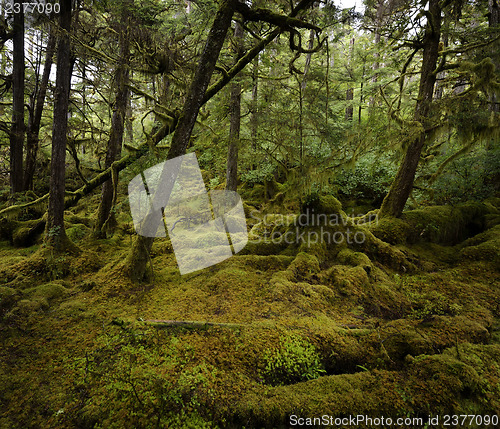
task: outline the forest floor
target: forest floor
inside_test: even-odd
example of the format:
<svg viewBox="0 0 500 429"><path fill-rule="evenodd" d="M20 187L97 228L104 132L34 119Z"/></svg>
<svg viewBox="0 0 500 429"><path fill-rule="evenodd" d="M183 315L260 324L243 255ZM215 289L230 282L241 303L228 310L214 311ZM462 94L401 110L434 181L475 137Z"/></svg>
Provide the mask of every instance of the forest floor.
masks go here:
<svg viewBox="0 0 500 429"><path fill-rule="evenodd" d="M130 217L125 212L118 215L119 224L113 236L105 240L92 240L90 226L95 205L83 202L67 215L67 233L80 249L77 254L53 255L37 239L29 247L15 247L7 240L0 242L0 428L76 427L80 428L213 427L289 427L299 418L360 416L356 427L381 427L361 416L410 419L397 427L443 427L445 414L483 415L468 427L494 427L491 415L500 415L500 199L472 206L431 208L410 212L400 220L354 226L369 238L361 246L275 244L265 237L268 229L286 231L292 220L256 223L251 230L251 240L242 253L208 269L180 276L169 239L156 239L151 256L150 282L138 285L130 282L123 273L123 264L135 234ZM341 210L323 201L320 206L334 212ZM429 415L441 418L438 424L428 422ZM194 322L178 325L172 321ZM437 216L432 223L426 216Z"/></svg>

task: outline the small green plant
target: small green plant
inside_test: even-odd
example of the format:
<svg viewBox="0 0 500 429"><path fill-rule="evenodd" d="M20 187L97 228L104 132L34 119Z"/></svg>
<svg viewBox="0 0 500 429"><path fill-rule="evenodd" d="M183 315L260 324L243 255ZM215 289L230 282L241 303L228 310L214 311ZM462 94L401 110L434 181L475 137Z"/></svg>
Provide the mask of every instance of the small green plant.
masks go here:
<svg viewBox="0 0 500 429"><path fill-rule="evenodd" d="M59 235L60 234L61 226L58 225L53 227L48 230L47 235L49 237L55 237Z"/></svg>
<svg viewBox="0 0 500 429"><path fill-rule="evenodd" d="M326 372L323 367L320 357L315 347L306 340L296 335L287 335L281 342L279 349L268 351L264 356L265 366L262 374L265 381L270 384L275 385L289 384L317 378Z"/></svg>

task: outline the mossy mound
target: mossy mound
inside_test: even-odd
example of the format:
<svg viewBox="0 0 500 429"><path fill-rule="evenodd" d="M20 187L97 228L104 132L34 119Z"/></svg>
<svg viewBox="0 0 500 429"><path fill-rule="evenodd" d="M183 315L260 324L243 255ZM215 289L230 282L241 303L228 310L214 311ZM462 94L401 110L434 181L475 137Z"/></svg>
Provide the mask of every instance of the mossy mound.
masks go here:
<svg viewBox="0 0 500 429"><path fill-rule="evenodd" d="M411 232L411 226L404 219L392 218L383 218L369 224L369 230L378 238L393 245L406 243L407 239Z"/></svg>
<svg viewBox="0 0 500 429"><path fill-rule="evenodd" d="M461 244L460 256L466 260L482 260L494 262L500 267L500 225L496 225L496 226L467 240Z"/></svg>
<svg viewBox="0 0 500 429"><path fill-rule="evenodd" d="M44 230L45 226L45 219L37 219L23 222L18 224L16 228L12 234L12 242L15 247L28 247L35 243L36 240Z"/></svg>
<svg viewBox="0 0 500 429"><path fill-rule="evenodd" d="M498 398L491 400L497 386L485 384L479 373L499 355L500 347L490 346L482 350L482 355L476 360L470 359L466 362L459 360L452 349L443 355L421 356L413 360L407 372L403 373L381 370L367 371L351 374L327 376L293 385L268 388L265 392L255 389L244 394L231 412L230 421L236 426L240 424L255 427L285 427L290 424L297 425L296 417L312 417L307 423L304 419L301 424L320 426L326 424L340 427L349 424L349 419L341 420L347 415L358 415L364 417L365 421L357 421L356 427L367 428L374 427L373 419L382 417L395 419L402 416L421 417L421 426L425 425L431 409L433 415L446 413L465 414L472 409L478 414L498 413ZM324 415L328 416L328 422L312 421L314 415L319 419ZM468 346L466 350L472 352L475 348ZM492 374L500 375L498 367ZM330 417L334 419L332 424ZM371 417L371 421L365 419Z"/></svg>
<svg viewBox="0 0 500 429"><path fill-rule="evenodd" d="M84 238L89 232L90 230L85 224L79 223L81 224L75 224L66 229L66 234L69 239L74 242L77 242Z"/></svg>
<svg viewBox="0 0 500 429"><path fill-rule="evenodd" d="M477 202L469 202L451 206L431 206L404 212L400 219L391 217L378 219L369 223L369 229L374 235L382 240L391 244L398 244L428 242L446 244L456 244L481 232L494 222L487 216L498 217L498 209L490 202L481 203Z"/></svg>
<svg viewBox="0 0 500 429"><path fill-rule="evenodd" d="M407 238L409 242L429 241L437 243L455 244L484 230L485 226L485 217L490 211L487 205L477 202L460 203L456 206L432 206L410 211L403 213L402 219L408 223L411 227L410 232Z"/></svg>
<svg viewBox="0 0 500 429"><path fill-rule="evenodd" d="M301 214L317 215L322 214L328 215L333 214L343 214L345 217L345 214L342 210L342 205L340 201L331 195L324 195L312 194L307 197L302 205L301 210Z"/></svg>
<svg viewBox="0 0 500 429"><path fill-rule="evenodd" d="M49 301L58 298L62 297L67 291L66 287L59 283L48 283L29 289L25 289L24 293L33 298L43 298Z"/></svg>

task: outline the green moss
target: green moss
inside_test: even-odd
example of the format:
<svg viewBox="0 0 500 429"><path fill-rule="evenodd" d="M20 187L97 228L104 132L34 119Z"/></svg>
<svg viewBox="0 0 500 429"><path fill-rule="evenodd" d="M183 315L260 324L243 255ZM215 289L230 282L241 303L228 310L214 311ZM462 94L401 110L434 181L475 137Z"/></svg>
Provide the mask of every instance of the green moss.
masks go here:
<svg viewBox="0 0 500 429"><path fill-rule="evenodd" d="M466 260L483 260L496 262L500 264L500 225L497 225L490 229L467 240L461 245L462 249L460 252L461 257Z"/></svg>
<svg viewBox="0 0 500 429"><path fill-rule="evenodd" d="M14 289L10 287L0 286L0 312L4 312L10 308L16 303L19 298L19 293Z"/></svg>
<svg viewBox="0 0 500 429"><path fill-rule="evenodd" d="M312 255L318 259L319 263L323 263L329 256L329 252L327 246L325 242L320 240L318 241L311 240L311 241L307 240L305 243L301 243L297 251L305 253ZM310 228L310 230L314 231L314 228Z"/></svg>
<svg viewBox="0 0 500 429"><path fill-rule="evenodd" d="M82 224L76 224L66 229L66 234L69 239L74 242L80 241L89 231L89 229L86 225Z"/></svg>
<svg viewBox="0 0 500 429"><path fill-rule="evenodd" d="M314 256L304 252L299 252L295 258L287 269L287 271L292 273L292 278L296 281L300 281L311 278L311 276L318 274L320 270L318 258Z"/></svg>
<svg viewBox="0 0 500 429"><path fill-rule="evenodd" d="M275 241L264 239L260 240L249 240L243 250L238 254L245 255L272 255L278 254L285 249L289 245L283 241Z"/></svg>
<svg viewBox="0 0 500 429"><path fill-rule="evenodd" d="M371 261L367 255L361 252L355 252L348 248L343 248L337 255L337 259L342 263L347 265L358 266L358 265L364 268L369 273L373 265Z"/></svg>
<svg viewBox="0 0 500 429"><path fill-rule="evenodd" d="M319 356L315 347L306 340L296 335L287 335L281 339L281 343L277 349L266 351L263 356L264 362L262 374L267 383L274 385L289 384L317 378L325 372Z"/></svg>
<svg viewBox="0 0 500 429"><path fill-rule="evenodd" d="M391 218L383 218L369 224L369 229L375 236L384 241L391 244L404 244L410 233L411 228L409 224L402 219L389 217Z"/></svg>
<svg viewBox="0 0 500 429"><path fill-rule="evenodd" d="M31 296L33 298L43 298L47 300L50 300L62 297L68 290L62 285L58 283L47 283L27 290L25 291L27 295Z"/></svg>
<svg viewBox="0 0 500 429"><path fill-rule="evenodd" d="M341 214L345 216L345 214L342 210L342 205L339 200L334 197L330 195L319 195L316 194L308 196L302 206L301 213L307 213L310 215L316 214L314 215L323 214L327 215L334 214Z"/></svg>
<svg viewBox="0 0 500 429"><path fill-rule="evenodd" d="M406 221L411 227L411 231L407 238L409 242L428 241L439 243L455 244L483 230L485 226L485 216L491 211L486 204L475 202L461 203L456 206L432 206L406 212L403 213L402 219Z"/></svg>
<svg viewBox="0 0 500 429"><path fill-rule="evenodd" d="M44 231L45 225L45 220L37 219L19 223L17 227L14 231L12 235L13 245L16 247L27 247L32 245L40 234Z"/></svg>

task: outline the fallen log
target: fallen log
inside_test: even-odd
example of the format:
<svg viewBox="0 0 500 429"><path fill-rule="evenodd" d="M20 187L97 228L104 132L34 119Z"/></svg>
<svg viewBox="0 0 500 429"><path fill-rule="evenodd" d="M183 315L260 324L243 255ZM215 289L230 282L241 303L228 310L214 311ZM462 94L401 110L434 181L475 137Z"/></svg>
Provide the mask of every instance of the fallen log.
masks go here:
<svg viewBox="0 0 500 429"><path fill-rule="evenodd" d="M209 328L219 327L223 328L232 329L239 329L245 326L241 324L229 323L219 323L204 321L187 321L165 320L143 320L143 322L158 329L163 329L179 327L190 329L201 329L205 330Z"/></svg>

